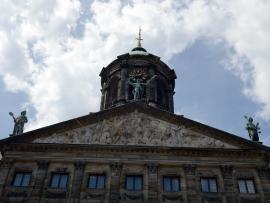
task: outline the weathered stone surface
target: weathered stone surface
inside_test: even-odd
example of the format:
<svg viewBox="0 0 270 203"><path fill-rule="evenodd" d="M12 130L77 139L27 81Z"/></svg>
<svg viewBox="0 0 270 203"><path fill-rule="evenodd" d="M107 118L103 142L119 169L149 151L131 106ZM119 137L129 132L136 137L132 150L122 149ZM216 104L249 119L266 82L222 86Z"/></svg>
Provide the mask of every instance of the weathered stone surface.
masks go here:
<svg viewBox="0 0 270 203"><path fill-rule="evenodd" d="M97 123L92 124L85 127L79 128L59 134L54 134L50 136L37 138L32 142L37 143L54 143L77 144L106 144L129 145L165 146L178 147L217 148L237 148L234 146L229 144L202 134L193 131L186 128L180 124L176 125L154 118L142 113L137 113L132 113L114 117L110 119L101 121Z"/></svg>

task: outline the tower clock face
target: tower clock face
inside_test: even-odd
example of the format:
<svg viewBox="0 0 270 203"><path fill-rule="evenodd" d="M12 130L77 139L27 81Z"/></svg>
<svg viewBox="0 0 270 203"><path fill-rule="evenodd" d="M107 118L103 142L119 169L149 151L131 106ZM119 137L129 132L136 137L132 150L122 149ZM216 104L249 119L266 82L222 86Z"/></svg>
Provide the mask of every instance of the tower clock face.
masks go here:
<svg viewBox="0 0 270 203"><path fill-rule="evenodd" d="M144 69L134 69L130 72L129 77L132 79L139 79L146 80L147 78L147 74Z"/></svg>

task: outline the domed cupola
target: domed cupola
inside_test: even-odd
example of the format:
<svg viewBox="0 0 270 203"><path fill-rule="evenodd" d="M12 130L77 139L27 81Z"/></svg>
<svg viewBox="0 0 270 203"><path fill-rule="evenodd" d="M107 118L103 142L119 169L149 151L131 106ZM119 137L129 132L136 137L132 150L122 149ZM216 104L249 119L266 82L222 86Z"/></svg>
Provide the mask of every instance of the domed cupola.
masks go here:
<svg viewBox="0 0 270 203"><path fill-rule="evenodd" d="M100 74L101 78L102 92L101 104L100 109L103 110L128 103L133 102L142 102L157 108L174 113L174 108L173 99L176 76L174 70L169 68L165 63L160 60L160 58L147 52L141 45L141 31L140 29L139 34L137 47L131 50L129 53L118 56L117 59L110 63L107 67L103 68Z"/></svg>

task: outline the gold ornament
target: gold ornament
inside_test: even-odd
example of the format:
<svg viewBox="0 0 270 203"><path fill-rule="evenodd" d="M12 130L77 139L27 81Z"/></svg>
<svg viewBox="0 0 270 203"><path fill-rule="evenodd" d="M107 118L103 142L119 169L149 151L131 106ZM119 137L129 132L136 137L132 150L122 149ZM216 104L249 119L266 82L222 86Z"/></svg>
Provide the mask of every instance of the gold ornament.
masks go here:
<svg viewBox="0 0 270 203"><path fill-rule="evenodd" d="M147 78L147 73L142 69L135 69L131 71L129 75L130 78L134 80L139 79L146 80Z"/></svg>

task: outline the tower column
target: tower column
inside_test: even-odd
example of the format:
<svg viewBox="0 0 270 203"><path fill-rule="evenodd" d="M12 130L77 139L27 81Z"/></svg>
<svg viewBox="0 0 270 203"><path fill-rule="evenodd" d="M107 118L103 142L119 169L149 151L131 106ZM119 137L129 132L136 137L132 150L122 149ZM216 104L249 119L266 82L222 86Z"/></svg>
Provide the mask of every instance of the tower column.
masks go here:
<svg viewBox="0 0 270 203"><path fill-rule="evenodd" d="M120 65L122 66L121 74L120 79L121 77L120 83L119 85L120 89L118 93L119 93L118 98L119 98L119 102L120 104L124 104L126 100L126 87L127 75L127 71L124 67L124 65Z"/></svg>

